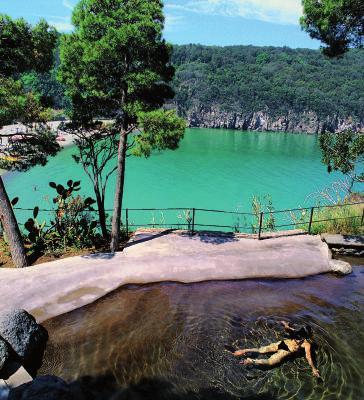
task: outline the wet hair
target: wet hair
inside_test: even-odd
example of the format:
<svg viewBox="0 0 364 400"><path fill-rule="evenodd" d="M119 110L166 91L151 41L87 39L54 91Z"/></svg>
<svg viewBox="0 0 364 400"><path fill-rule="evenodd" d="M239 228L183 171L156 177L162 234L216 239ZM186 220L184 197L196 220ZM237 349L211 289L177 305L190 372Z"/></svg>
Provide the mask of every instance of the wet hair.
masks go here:
<svg viewBox="0 0 364 400"><path fill-rule="evenodd" d="M300 340L305 339L309 339L312 337L313 333L312 329L310 325L305 325L303 326L295 327L295 329L294 331L290 331L288 332L289 338L294 339Z"/></svg>

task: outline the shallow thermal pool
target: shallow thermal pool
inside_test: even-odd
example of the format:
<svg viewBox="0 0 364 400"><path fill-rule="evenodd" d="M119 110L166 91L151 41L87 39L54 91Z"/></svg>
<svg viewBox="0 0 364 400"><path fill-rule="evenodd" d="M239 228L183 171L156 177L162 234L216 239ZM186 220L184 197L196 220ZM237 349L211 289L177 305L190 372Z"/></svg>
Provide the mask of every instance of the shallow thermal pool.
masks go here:
<svg viewBox="0 0 364 400"><path fill-rule="evenodd" d="M70 382L77 381L92 389L102 390L105 397L121 388L127 388L121 399L257 399L364 399L364 260L360 260L361 266L355 266L353 275L342 278L331 275L324 275L298 280L208 282L188 285L174 283L158 284L139 287L131 286L119 290L91 305L46 322L50 337L41 374L56 374ZM313 378L304 358L292 360L275 369L265 370L241 366L223 347L227 344L245 347L254 347L267 344L282 337L282 330L277 322L281 319L310 324L314 327L316 347L315 358L323 381Z"/></svg>

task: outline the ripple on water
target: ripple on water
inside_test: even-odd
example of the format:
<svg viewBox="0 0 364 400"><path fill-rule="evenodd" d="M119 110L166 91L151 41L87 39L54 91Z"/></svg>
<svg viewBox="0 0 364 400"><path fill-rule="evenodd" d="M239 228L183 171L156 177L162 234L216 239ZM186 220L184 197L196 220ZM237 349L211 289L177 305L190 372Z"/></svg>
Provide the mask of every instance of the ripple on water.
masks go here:
<svg viewBox="0 0 364 400"><path fill-rule="evenodd" d="M69 381L80 380L89 375L97 382L98 377L109 377L114 383L109 390L116 390L134 383L133 391L148 393L171 391L179 396L175 399L201 398L214 399L255 398L327 400L332 399L364 399L364 384L363 380L364 356L362 348L364 337L364 267L356 267L353 276L342 278L328 275L298 280L273 281L212 282L189 285L167 283L140 287L131 286L115 292L93 304L47 322L46 326L50 333L50 339L41 373L57 374ZM323 380L314 378L304 357L294 358L275 369L261 369L243 366L225 349L226 345L237 347L257 347L281 340L283 333L278 321L284 319L300 324L312 324L315 337L315 360Z"/></svg>

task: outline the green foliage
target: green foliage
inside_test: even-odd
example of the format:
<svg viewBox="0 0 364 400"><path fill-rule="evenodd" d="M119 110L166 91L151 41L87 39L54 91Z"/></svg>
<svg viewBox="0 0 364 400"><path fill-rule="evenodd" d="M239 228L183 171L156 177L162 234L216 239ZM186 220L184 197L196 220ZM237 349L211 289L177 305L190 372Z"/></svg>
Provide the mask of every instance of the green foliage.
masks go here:
<svg viewBox="0 0 364 400"><path fill-rule="evenodd" d="M259 229L261 213L263 212L262 229L264 231L271 232L275 231L276 227L276 222L274 214L274 209L271 196L266 195L262 198L258 196L253 196L252 201L252 214L254 215L253 220L251 224L252 233L258 233Z"/></svg>
<svg viewBox="0 0 364 400"><path fill-rule="evenodd" d="M66 85L67 92L73 103L72 121L86 125L96 116L100 115L117 117L124 125L135 122L138 111L150 111L163 105L165 99L173 96L168 84L173 76L174 70L169 63L172 48L163 41L162 36L164 18L162 10L162 2L158 0L120 0L101 2L94 0L81 0L73 12L74 33L62 37L60 53L61 64L59 71L60 80Z"/></svg>
<svg viewBox="0 0 364 400"><path fill-rule="evenodd" d="M92 206L95 202L92 198L84 198L74 193L80 191L80 181L69 180L65 186L51 182L48 185L56 191L56 197L52 200L56 206L52 217L54 220L50 221L50 226L46 228L46 222L39 223L37 219L40 209L36 207L33 212L33 217L28 219L25 224L25 228L28 233L27 238L31 245L30 252L35 254L44 253L56 253L64 251L68 248L78 248L76 249L89 248L100 245L100 236L97 229L98 227L97 221L93 220L91 214L94 210Z"/></svg>
<svg viewBox="0 0 364 400"><path fill-rule="evenodd" d="M37 93L41 104L46 107L49 107L58 110L66 109L67 111L71 107L70 100L65 95L65 88L56 78L57 70L53 69L52 71L44 73L31 72L23 74L21 77L21 81L26 92Z"/></svg>
<svg viewBox="0 0 364 400"><path fill-rule="evenodd" d="M46 123L51 117L51 110L44 107L41 103L40 96L31 92L25 92L23 87L21 81L16 81L11 78L4 78L0 76L0 128L4 125L10 124L16 121L27 125L31 125L34 123Z"/></svg>
<svg viewBox="0 0 364 400"><path fill-rule="evenodd" d="M329 115L330 119L353 117L353 123L364 120L364 68L364 53L359 50L352 50L341 59L327 59L319 51L303 49L294 50L289 48L244 46L214 47L198 45L187 45L185 46L175 46L172 59L176 70L174 85L176 94L175 101L180 115L185 116L190 113L214 107L221 111L232 112L242 115L249 115L257 111L265 111L268 115L295 118L289 112L300 114L313 111L324 122ZM330 131L330 125L326 123L326 129Z"/></svg>
<svg viewBox="0 0 364 400"><path fill-rule="evenodd" d="M132 155L150 157L152 150L162 151L168 149L174 150L177 149L180 141L183 137L186 126L185 122L176 115L175 111L155 110L157 111L146 112L138 114L138 126L140 130L140 133L135 135L135 146L132 150Z"/></svg>
<svg viewBox="0 0 364 400"><path fill-rule="evenodd" d="M30 109L34 111L34 106L38 99L34 95L26 94L23 90L21 83L16 81L21 73L32 71L43 73L49 70L52 66L54 62L54 51L58 38L56 30L52 28L43 20L33 27L21 19L14 20L5 15L0 14L0 123L0 127L15 120L19 120L26 123L26 119L35 116L29 114Z"/></svg>
<svg viewBox="0 0 364 400"><path fill-rule="evenodd" d="M362 0L303 0L304 15L301 19L301 26L309 33L312 38L317 39L325 44L324 53L329 56L339 56L345 53L350 47L363 48L364 44L364 6Z"/></svg>
<svg viewBox="0 0 364 400"><path fill-rule="evenodd" d="M48 71L54 62L53 53L58 37L56 30L50 27L45 20L41 20L38 24L33 27L23 19L18 19L14 20L4 14L0 14L0 75L7 76L11 76L31 70L42 72Z"/></svg>
<svg viewBox="0 0 364 400"><path fill-rule="evenodd" d="M322 221L320 222L312 222L311 233L314 234L328 233L337 234L346 234L351 235L356 234L363 235L363 227L361 223L363 212L363 207L362 203L357 205L347 205L343 207L328 207L316 208L313 217L313 221ZM337 204L340 206L347 204L347 202ZM308 225L303 227L304 229L308 229Z"/></svg>
<svg viewBox="0 0 364 400"><path fill-rule="evenodd" d="M14 80L10 78L5 78L0 76L0 128L4 125L10 124L14 120L20 115L24 115L24 105L25 97L22 88L21 83Z"/></svg>
<svg viewBox="0 0 364 400"><path fill-rule="evenodd" d="M48 155L54 156L60 149L55 136L45 124L49 117L49 110L42 108L37 95L25 92L20 81L16 80L19 74L30 70L45 72L53 65L54 57L53 51L57 41L58 33L43 20L33 27L21 19L13 20L7 16L0 14L0 127L16 120L28 126L27 132L23 133L18 141L9 137L9 146L0 148L0 168L24 171L37 164L45 165Z"/></svg>
<svg viewBox="0 0 364 400"><path fill-rule="evenodd" d="M106 184L110 176L117 169L114 165L104 177L102 173L118 146L116 140L120 143L120 150L118 154L118 182L115 193L118 203L122 203L126 153L134 147L132 154L149 157L152 150L176 149L183 134L184 124L172 112L156 111L162 107L166 99L173 98L173 92L169 85L174 75L174 69L170 63L172 48L162 38L164 25L163 4L161 0L117 0L101 2L96 0L81 0L75 8L72 19L75 28L74 33L61 37L59 78L66 88L66 93L72 101L71 124L78 138L76 142L80 153L74 159L82 164L84 169L92 181L98 205L100 223L104 238L108 236L104 211ZM115 124L109 127L93 122L100 116L115 118ZM112 234L116 236L120 226L120 211L116 210L113 216L113 225ZM107 148L105 157L98 151L103 145ZM133 140L128 142L128 135L133 135ZM94 142L101 142L100 147Z"/></svg>
<svg viewBox="0 0 364 400"><path fill-rule="evenodd" d="M33 211L33 218L29 218L27 222L23 225L28 233L27 236L28 239L31 244L31 252L40 252L44 251L47 247L47 233L45 229L46 222L39 223L37 219L39 212L39 208L35 207Z"/></svg>
<svg viewBox="0 0 364 400"><path fill-rule="evenodd" d="M364 159L364 136L356 133L350 130L348 130L337 135L327 133L320 135L320 145L322 152L322 162L328 166L328 172L339 171L351 178L351 188L355 182L364 182L364 174L357 171Z"/></svg>
<svg viewBox="0 0 364 400"><path fill-rule="evenodd" d="M98 241L97 229L97 222L92 220L90 212L94 210L92 206L96 202L91 197L83 198L77 194L75 197L74 192L80 191L80 181L69 180L66 186L52 182L49 185L57 192L57 196L52 200L57 207L55 211L55 221L51 222L56 234L64 244L64 246L73 246L79 248L90 247Z"/></svg>

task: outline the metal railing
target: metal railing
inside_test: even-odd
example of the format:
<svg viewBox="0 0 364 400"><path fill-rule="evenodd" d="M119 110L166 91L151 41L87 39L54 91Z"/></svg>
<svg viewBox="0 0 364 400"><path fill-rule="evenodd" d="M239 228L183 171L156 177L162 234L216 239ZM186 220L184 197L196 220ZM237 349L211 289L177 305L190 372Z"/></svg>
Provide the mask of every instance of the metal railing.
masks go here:
<svg viewBox="0 0 364 400"><path fill-rule="evenodd" d="M319 206L281 210L263 211L258 214L235 211L229 211L195 208L169 208L159 209L155 208L143 209L125 209L125 227L128 231L132 228L147 227L155 227L186 228L192 233L201 230L206 230L214 228L227 230L231 232L248 233L257 234L258 239L261 239L264 232L287 230L297 229L302 228L310 234L314 225L332 221L355 219L360 220L361 227L364 222L364 202L344 204ZM137 212L165 212L167 211L182 211L189 214L189 217L184 224L177 224L162 222L142 223L139 219L139 223L133 223L131 214ZM201 213L228 215L245 219L246 225L235 224L207 223L199 222ZM323 217L324 211L336 208L351 208L349 207L361 208L360 215L350 215L342 217ZM290 221L287 224L283 219L288 217ZM294 216L295 213L300 214L300 219ZM274 219L274 224L268 221Z"/></svg>
<svg viewBox="0 0 364 400"><path fill-rule="evenodd" d="M199 231L216 230L228 232L255 234L258 239L262 239L262 235L266 232L285 231L300 229L311 234L315 225L342 220L357 220L357 224L363 227L364 219L364 202L344 204L316 206L303 208L264 211L253 213L197 208L129 208L123 209L123 226L127 232L140 228L166 228L187 230L193 234ZM347 212L347 215L339 216L334 216L330 210L335 208L355 209L358 215ZM46 213L55 213L55 210L39 210L39 219L46 219ZM14 208L21 225L20 212L31 212L32 209ZM113 210L105 210L111 215ZM169 218L172 213L173 221ZM88 212L97 213L97 210Z"/></svg>

